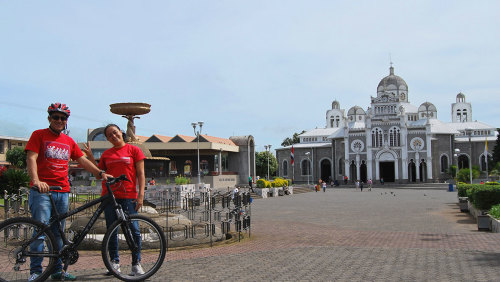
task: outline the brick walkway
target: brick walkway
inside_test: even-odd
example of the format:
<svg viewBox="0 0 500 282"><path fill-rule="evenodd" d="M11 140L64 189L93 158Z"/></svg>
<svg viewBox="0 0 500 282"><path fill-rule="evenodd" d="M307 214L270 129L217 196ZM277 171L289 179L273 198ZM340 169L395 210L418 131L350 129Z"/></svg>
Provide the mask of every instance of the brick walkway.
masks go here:
<svg viewBox="0 0 500 282"><path fill-rule="evenodd" d="M239 280L251 281L264 280L400 281L500 281L500 234L477 231L477 226L468 214L460 213L457 203L456 192L417 190L376 189L370 192L360 192L353 189L328 189L327 193L314 192L291 196L256 200L252 207L252 240L234 244L201 249L170 251L162 268L150 281ZM69 270L79 276L80 280L114 280L101 274L105 272L100 253L87 253Z"/></svg>

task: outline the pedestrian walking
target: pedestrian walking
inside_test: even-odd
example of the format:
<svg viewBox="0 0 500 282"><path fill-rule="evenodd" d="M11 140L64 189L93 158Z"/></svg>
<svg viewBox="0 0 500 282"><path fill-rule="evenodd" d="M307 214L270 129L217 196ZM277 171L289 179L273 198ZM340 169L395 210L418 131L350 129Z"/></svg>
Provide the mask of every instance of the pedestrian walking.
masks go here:
<svg viewBox="0 0 500 282"><path fill-rule="evenodd" d="M368 190L371 191L372 187L373 184L372 179L369 179L367 183L368 185Z"/></svg>
<svg viewBox="0 0 500 282"><path fill-rule="evenodd" d="M327 183L325 182L322 183L323 192L326 192Z"/></svg>
<svg viewBox="0 0 500 282"><path fill-rule="evenodd" d="M361 193L363 190L363 181L362 181L360 182L359 182Z"/></svg>
<svg viewBox="0 0 500 282"><path fill-rule="evenodd" d="M254 191L252 185L253 184L253 180L251 176L249 176L249 181L248 179L249 183L250 189L253 193Z"/></svg>
<svg viewBox="0 0 500 282"><path fill-rule="evenodd" d="M360 186L360 184L359 180L356 180L355 183L355 187L356 191Z"/></svg>

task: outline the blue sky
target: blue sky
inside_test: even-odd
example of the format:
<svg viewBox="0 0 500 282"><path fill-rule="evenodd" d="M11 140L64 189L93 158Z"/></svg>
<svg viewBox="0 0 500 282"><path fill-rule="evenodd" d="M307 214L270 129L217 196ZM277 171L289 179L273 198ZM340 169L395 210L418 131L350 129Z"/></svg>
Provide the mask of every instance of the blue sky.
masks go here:
<svg viewBox="0 0 500 282"><path fill-rule="evenodd" d="M409 101L417 106L428 100L437 106L439 119L449 123L451 106L460 91L473 106L473 118L500 128L500 116L497 112L500 104L500 29L500 1L296 1L292 0L272 1L100 1L0 1L0 118L0 135L29 137L33 130L47 127L46 108L51 102L60 101L69 105L72 113L69 123L70 135L79 142L85 141L87 129L114 123L126 128L126 120L109 112L109 104L123 102L146 102L152 105L151 112L135 122L138 135L193 135L191 121L205 121L203 133L224 138L234 135L254 135L258 152L268 143L277 149L284 138L302 130L325 126L325 114L334 99L346 110L355 105L367 108L380 80L389 74L389 53L394 64L395 74L404 78L409 87Z"/></svg>

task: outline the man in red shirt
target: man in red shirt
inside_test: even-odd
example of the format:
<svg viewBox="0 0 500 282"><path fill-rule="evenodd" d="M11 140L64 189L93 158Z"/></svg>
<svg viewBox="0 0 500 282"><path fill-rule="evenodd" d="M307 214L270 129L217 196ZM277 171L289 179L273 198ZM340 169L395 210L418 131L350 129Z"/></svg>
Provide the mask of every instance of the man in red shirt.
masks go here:
<svg viewBox="0 0 500 282"><path fill-rule="evenodd" d="M33 218L44 223L48 223L51 216L51 206L49 197L46 193L50 190L49 186L60 186L63 190L50 191L54 200L56 206L57 212L61 214L68 211L69 194L70 190L68 175L69 163L70 159L76 160L83 168L92 173L96 178L106 180L109 175L107 175L86 158L75 142L72 138L62 132L67 126L67 120L70 115L70 110L65 104L55 103L48 106L48 115L49 127L45 129L37 130L33 132L26 146L28 171L31 181L30 185L38 187L39 191L31 190L29 197L29 204L31 212ZM39 276L42 271L42 266L43 258L31 258L30 267L30 274L29 281L35 280ZM68 273L62 272L62 261L58 260L52 279L57 280L75 280L76 277ZM39 251L43 250L43 238L32 243L30 247L32 251ZM60 249L62 246L62 241L59 232L55 226L51 230L57 239ZM65 221L60 222L64 231Z"/></svg>

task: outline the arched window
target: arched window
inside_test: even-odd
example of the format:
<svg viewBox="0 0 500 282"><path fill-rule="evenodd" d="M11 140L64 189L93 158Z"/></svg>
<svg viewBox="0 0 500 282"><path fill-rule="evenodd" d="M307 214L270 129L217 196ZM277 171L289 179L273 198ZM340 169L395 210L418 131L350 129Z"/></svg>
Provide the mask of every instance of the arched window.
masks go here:
<svg viewBox="0 0 500 282"><path fill-rule="evenodd" d="M310 161L307 159L303 159L301 163L301 171L303 176L306 176L311 175L311 170Z"/></svg>
<svg viewBox="0 0 500 282"><path fill-rule="evenodd" d="M288 162L289 161L285 160L283 162L282 168L283 166L283 171L282 176L286 177L288 174Z"/></svg>
<svg viewBox="0 0 500 282"><path fill-rule="evenodd" d="M449 163L448 162L448 156L446 155L442 155L441 158L441 172L443 173L447 172Z"/></svg>
<svg viewBox="0 0 500 282"><path fill-rule="evenodd" d="M371 131L372 137L372 147L380 147L382 146L383 134L382 130L379 128L375 128Z"/></svg>
<svg viewBox="0 0 500 282"><path fill-rule="evenodd" d="M397 127L392 127L389 131L390 146L400 146L400 129Z"/></svg>

